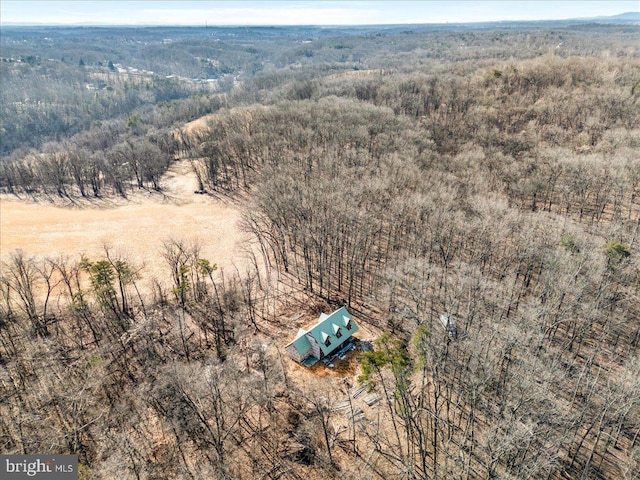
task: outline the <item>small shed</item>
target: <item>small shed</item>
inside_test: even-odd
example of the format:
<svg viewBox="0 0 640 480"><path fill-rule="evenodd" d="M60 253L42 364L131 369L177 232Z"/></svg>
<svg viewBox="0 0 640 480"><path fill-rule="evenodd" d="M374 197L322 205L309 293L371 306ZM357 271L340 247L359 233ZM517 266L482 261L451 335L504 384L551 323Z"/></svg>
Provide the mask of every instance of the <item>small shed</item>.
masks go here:
<svg viewBox="0 0 640 480"><path fill-rule="evenodd" d="M354 333L358 331L358 327L345 306L328 315L322 313L317 322L309 329L300 329L293 341L287 344L285 348L288 354L297 362L306 366L310 366L337 351L346 344Z"/></svg>
<svg viewBox="0 0 640 480"><path fill-rule="evenodd" d="M439 316L439 320L449 337L453 339L457 338L457 330L455 320L452 315L446 314L442 314Z"/></svg>

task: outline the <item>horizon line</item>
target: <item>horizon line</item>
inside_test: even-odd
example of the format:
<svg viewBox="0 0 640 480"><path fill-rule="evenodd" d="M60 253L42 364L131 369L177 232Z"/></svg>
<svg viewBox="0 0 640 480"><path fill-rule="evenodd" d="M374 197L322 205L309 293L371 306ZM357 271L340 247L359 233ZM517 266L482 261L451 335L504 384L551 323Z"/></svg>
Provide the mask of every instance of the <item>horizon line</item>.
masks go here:
<svg viewBox="0 0 640 480"><path fill-rule="evenodd" d="M640 11L627 11L615 15L591 17L573 17L553 19L523 19L471 21L400 23L343 24L313 24L309 23L289 24L211 24L206 21L202 24L174 24L160 23L156 24L112 23L58 23L4 22L0 21L0 27L69 27L73 28L80 27L108 27L155 28L159 27L174 28L242 28L250 27L265 28L310 27L340 28L371 27L388 26L386 27L436 25L467 25L521 23L545 23L574 21L579 22L608 19L630 14L636 14L640 16Z"/></svg>

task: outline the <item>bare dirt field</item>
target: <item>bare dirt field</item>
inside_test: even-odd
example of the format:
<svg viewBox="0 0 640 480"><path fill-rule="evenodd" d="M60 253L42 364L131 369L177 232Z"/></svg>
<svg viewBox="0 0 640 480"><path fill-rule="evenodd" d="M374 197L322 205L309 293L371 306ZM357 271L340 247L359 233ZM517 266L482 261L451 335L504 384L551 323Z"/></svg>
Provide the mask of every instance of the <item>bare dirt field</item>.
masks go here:
<svg viewBox="0 0 640 480"><path fill-rule="evenodd" d="M3 261L14 250L20 248L28 255L57 257L61 254L76 258L83 254L93 261L104 257L104 244L109 245L112 252L124 254L131 261L144 267L142 274L145 279L157 278L162 280L168 277L169 271L160 254L163 241L172 238L201 244L201 255L225 270L246 264L245 246L249 244L238 227L241 208L237 201L196 194L197 181L188 161L177 161L162 179L163 193L138 192L127 200L82 201L74 205L41 201L36 202L17 199L11 196L3 196L0 200L0 251Z"/></svg>

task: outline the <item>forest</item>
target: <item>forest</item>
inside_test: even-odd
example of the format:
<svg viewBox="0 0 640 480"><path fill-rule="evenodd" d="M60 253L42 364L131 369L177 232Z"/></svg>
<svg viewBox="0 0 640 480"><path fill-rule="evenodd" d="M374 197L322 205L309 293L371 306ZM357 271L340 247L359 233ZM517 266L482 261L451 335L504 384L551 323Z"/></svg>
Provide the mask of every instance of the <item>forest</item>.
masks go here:
<svg viewBox="0 0 640 480"><path fill-rule="evenodd" d="M156 255L164 266L164 278L151 277L139 262L105 243L102 256L34 255L25 248L2 252L0 307L0 453L77 454L81 479L546 479L638 479L640 464L640 48L637 23L534 22L509 24L375 27L132 28L4 27L0 36L1 120L0 195L5 206L12 202L67 205L68 215L94 201L132 202L142 193L164 195L167 173L177 162L187 165L198 184L194 194L237 206L250 260L241 268L229 269L202 254L206 238L163 237ZM282 352L301 325L345 305L371 339L372 351L357 351L343 369L299 367ZM351 393L362 386L380 402L360 407ZM438 320L442 314L456 319L457 337L449 336Z"/></svg>

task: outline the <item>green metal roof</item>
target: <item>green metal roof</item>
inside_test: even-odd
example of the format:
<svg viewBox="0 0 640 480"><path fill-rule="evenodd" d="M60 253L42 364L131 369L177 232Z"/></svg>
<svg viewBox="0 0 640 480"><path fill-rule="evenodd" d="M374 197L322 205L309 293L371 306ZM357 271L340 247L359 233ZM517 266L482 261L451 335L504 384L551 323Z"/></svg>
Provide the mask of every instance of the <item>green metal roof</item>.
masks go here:
<svg viewBox="0 0 640 480"><path fill-rule="evenodd" d="M296 337L292 343L298 354L302 355L312 348L311 344L309 340L306 336L306 331L303 329L299 329L298 333Z"/></svg>
<svg viewBox="0 0 640 480"><path fill-rule="evenodd" d="M309 351L312 347L311 343L306 335L309 334L315 339L324 355L328 354L358 331L358 327L346 307L342 307L329 315L322 313L319 318L318 322L308 330L299 329L296 338L287 345L293 345L299 355L303 355ZM348 330L346 326L350 321L352 329ZM336 335L339 330L342 335L338 338ZM329 345L324 344L328 338Z"/></svg>
<svg viewBox="0 0 640 480"><path fill-rule="evenodd" d="M358 327L353 320L351 315L347 310L345 306L328 315L322 314L317 324L310 329L309 332L313 338L317 341L323 354L326 355L332 352L338 346L358 331ZM346 324L351 321L352 330L346 330ZM339 327L342 334L340 338L335 337ZM324 344L327 337L330 342L328 346Z"/></svg>

